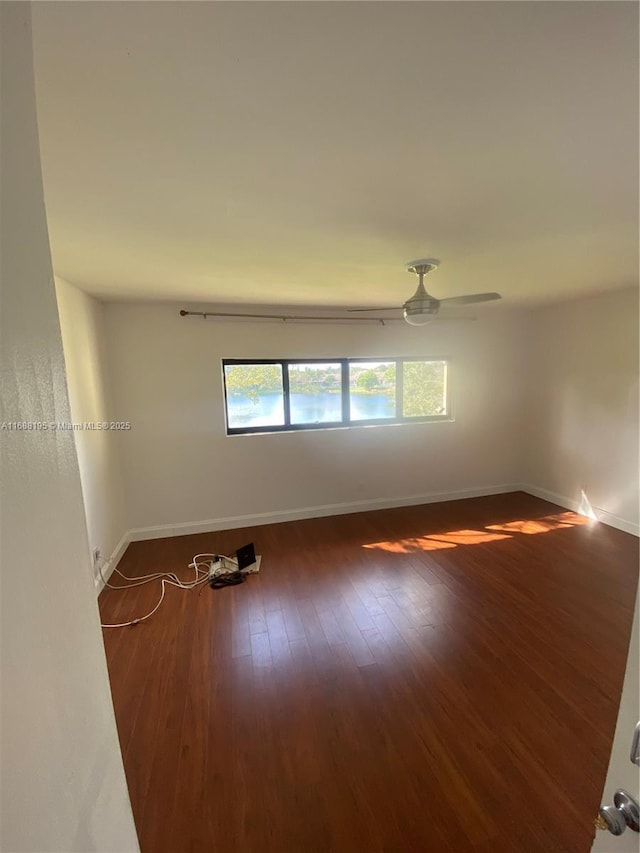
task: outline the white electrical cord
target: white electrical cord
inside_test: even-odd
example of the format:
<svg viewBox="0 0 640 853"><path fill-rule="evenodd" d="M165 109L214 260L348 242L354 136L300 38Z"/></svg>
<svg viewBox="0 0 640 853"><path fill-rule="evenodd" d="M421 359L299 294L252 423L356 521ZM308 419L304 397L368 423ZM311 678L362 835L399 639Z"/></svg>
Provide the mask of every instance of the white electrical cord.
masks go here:
<svg viewBox="0 0 640 853"><path fill-rule="evenodd" d="M201 558L218 558L218 554L196 554L188 568L194 568L195 574L193 581L181 581L175 572L159 572L134 578L127 577L115 567L115 572L130 583L116 586L109 583L102 574L102 566L98 567L103 584L110 589L129 589L159 579L162 587L160 599L152 611L142 617L118 624L102 624L101 628L116 628L132 626L148 619L158 610L164 598L167 583L182 589L192 589L208 580L210 561Z"/></svg>

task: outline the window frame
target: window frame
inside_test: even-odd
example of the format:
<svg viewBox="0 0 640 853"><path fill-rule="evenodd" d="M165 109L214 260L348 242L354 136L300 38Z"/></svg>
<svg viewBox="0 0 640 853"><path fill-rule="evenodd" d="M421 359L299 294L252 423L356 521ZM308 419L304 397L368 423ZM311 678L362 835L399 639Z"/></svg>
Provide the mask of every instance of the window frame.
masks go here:
<svg viewBox="0 0 640 853"><path fill-rule="evenodd" d="M281 358L254 359L248 358L223 358L221 362L224 403L225 429L228 436L252 434L330 429L347 429L353 427L443 422L453 422L450 387L450 377L451 361L447 357L393 356L395 357ZM284 419L285 423L281 425L271 425L240 427L229 427L228 400L225 367L239 365L279 365L282 369L282 384ZM291 419L289 379L289 365L304 365L307 364L338 364L341 368L341 381L342 419L338 421L329 421L318 423L292 424ZM396 416L388 418L350 419L350 400L349 366L353 364L382 363L396 363ZM432 363L445 363L445 412L439 415L423 416L405 416L401 414L403 409L403 370L398 368L406 362Z"/></svg>

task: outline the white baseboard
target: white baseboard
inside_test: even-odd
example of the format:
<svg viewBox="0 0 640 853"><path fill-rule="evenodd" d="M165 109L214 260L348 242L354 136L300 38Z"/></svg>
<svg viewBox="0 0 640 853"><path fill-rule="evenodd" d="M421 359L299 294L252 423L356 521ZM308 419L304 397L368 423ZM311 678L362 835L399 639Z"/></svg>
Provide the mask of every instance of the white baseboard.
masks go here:
<svg viewBox="0 0 640 853"><path fill-rule="evenodd" d="M107 561L102 564L101 571L94 579L98 596L104 587L104 581L108 581L115 568L122 557L131 540L131 531L127 531L123 536Z"/></svg>
<svg viewBox="0 0 640 853"><path fill-rule="evenodd" d="M530 484L504 484L449 492L431 493L395 498L376 499L316 506L297 509L219 518L200 521L169 524L132 529L125 533L111 556L102 566L103 578L108 580L130 542L258 526L310 518L315 518L399 507L466 499L522 491L576 512L582 511L579 502ZM599 521L636 536L640 535L640 525L593 507L596 516ZM94 580L99 595L105 585L99 576Z"/></svg>
<svg viewBox="0 0 640 853"><path fill-rule="evenodd" d="M422 494L397 498L385 498L307 507L298 509L220 518L207 520L139 528L129 531L130 541L136 541L257 526L311 518L315 518L430 503L442 502L507 493L518 490L520 486L511 484L484 487L450 492Z"/></svg>
<svg viewBox="0 0 640 853"><path fill-rule="evenodd" d="M322 517L429 503L441 502L508 493L519 489L519 485L505 484L448 492L423 494L396 498L385 498L316 506L290 510L226 517L195 522L187 522L130 529L124 534L111 556L102 566L102 575L107 581L131 542L257 526L310 518ZM94 579L98 595L102 590L105 584L99 575Z"/></svg>
<svg viewBox="0 0 640 853"><path fill-rule="evenodd" d="M582 510L581 502L549 491L533 485L527 484L520 484L517 489L550 502L556 504L580 514L584 514ZM640 536L640 526L637 522L633 522L596 507L590 507L597 520L615 528L636 536Z"/></svg>

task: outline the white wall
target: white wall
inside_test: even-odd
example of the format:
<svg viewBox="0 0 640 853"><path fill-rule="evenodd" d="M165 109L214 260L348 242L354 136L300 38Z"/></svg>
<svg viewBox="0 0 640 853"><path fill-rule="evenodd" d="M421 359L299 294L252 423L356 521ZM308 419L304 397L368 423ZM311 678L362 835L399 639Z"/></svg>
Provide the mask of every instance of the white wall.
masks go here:
<svg viewBox="0 0 640 853"><path fill-rule="evenodd" d="M110 399L108 366L106 360L104 328L104 305L100 302L62 279L56 277L56 291L63 343L72 422L83 424L110 423L109 414L113 407ZM105 561L114 552L126 530L121 472L117 449L118 436L112 431L84 429L75 433L76 445L81 480L90 549L99 548Z"/></svg>
<svg viewBox="0 0 640 853"><path fill-rule="evenodd" d="M638 533L639 462L638 457L639 426L638 417L638 289L628 289L546 307L531 312L528 331L529 368L527 406L524 412L523 435L526 439L523 458L525 482L575 505L580 504L582 488L599 518Z"/></svg>
<svg viewBox="0 0 640 853"><path fill-rule="evenodd" d="M386 501L517 483L519 436L515 427L521 384L522 358L520 317L506 312L487 313L478 322L430 325L423 328L309 324L221 323L177 316L179 305L106 304L109 357L115 400L114 418L132 422L132 431L121 439L129 527L136 528L323 507L355 502ZM405 355L449 357L455 422L238 436L225 436L221 358L396 356Z"/></svg>
<svg viewBox="0 0 640 853"><path fill-rule="evenodd" d="M2 706L1 849L5 851L128 852L138 848L118 743L91 572L78 467L72 434L50 431L4 431L0 434L2 467L1 490L2 597L1 604ZM41 183L33 82L29 3L1 3L0 7L2 79L2 368L0 376L3 421L69 421L70 417Z"/></svg>

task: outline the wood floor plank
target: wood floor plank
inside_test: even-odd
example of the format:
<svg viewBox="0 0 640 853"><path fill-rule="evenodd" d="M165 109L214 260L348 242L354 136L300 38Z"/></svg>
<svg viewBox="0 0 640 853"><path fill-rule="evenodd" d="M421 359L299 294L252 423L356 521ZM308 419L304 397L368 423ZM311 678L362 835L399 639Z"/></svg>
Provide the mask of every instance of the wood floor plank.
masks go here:
<svg viewBox="0 0 640 853"><path fill-rule="evenodd" d="M588 853L611 745L627 652L638 571L638 539L522 493L513 494L132 543L120 564L125 574L139 576L159 569L190 577L189 562L196 552L229 553L251 540L263 559L261 572L235 588L184 591L170 587L156 616L132 628L103 631L120 741L142 853L419 853ZM118 621L146 614L158 599L157 582L125 591L105 589L99 598L102 621Z"/></svg>

